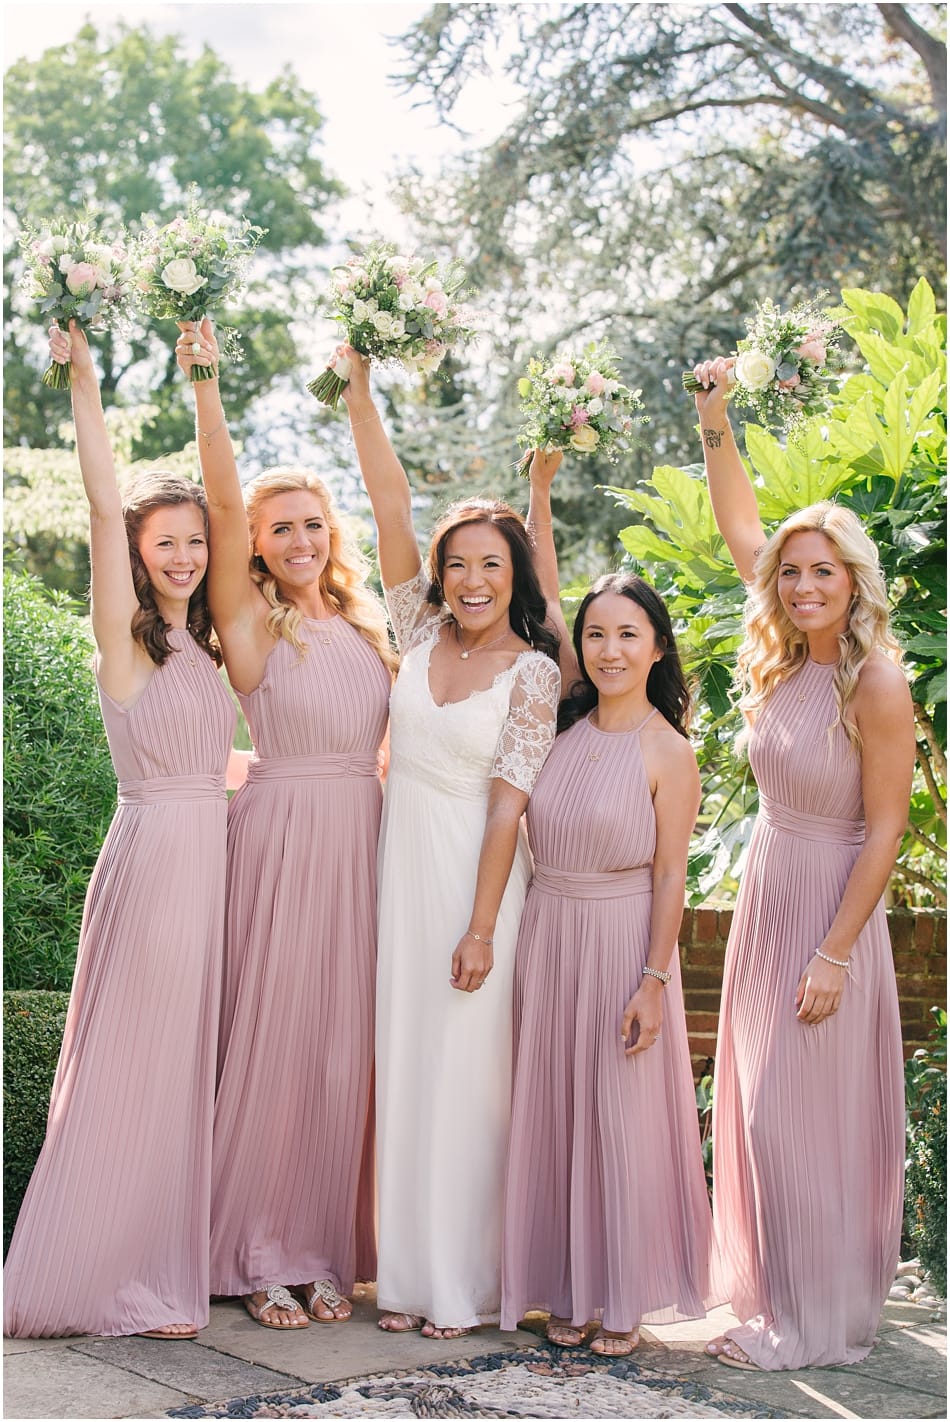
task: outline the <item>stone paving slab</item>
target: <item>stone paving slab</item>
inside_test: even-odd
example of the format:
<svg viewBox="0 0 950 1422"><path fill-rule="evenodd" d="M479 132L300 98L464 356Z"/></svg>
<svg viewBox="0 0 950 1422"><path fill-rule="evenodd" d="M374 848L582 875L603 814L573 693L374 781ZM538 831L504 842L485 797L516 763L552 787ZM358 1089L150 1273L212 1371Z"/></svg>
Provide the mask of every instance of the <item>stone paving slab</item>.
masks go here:
<svg viewBox="0 0 950 1422"><path fill-rule="evenodd" d="M85 1356L72 1347L43 1352L7 1355L4 1367L4 1418L9 1419L91 1419L140 1417L159 1418L172 1408L184 1406L190 1401L187 1391L157 1383L113 1365Z"/></svg>
<svg viewBox="0 0 950 1422"><path fill-rule="evenodd" d="M211 1347L200 1347L191 1342L170 1343L162 1340L134 1338L73 1340L73 1351L184 1393L195 1400L209 1401L226 1396L232 1397L266 1393L299 1386L301 1379L295 1374L275 1371L271 1367L236 1359Z"/></svg>

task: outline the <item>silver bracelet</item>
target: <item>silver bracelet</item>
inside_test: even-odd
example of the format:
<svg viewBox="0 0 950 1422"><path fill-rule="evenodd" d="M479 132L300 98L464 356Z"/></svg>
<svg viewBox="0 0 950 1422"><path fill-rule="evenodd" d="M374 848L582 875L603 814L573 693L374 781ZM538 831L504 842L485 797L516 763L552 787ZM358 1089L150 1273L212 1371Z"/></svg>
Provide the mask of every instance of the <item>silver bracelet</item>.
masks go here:
<svg viewBox="0 0 950 1422"><path fill-rule="evenodd" d="M482 943L487 946L493 946L493 937L484 937L470 930L466 930L466 936L470 936L476 941Z"/></svg>
<svg viewBox="0 0 950 1422"><path fill-rule="evenodd" d="M835 966L847 969L850 967L850 960L838 960L826 954L819 949L815 951L815 956Z"/></svg>
<svg viewBox="0 0 950 1422"><path fill-rule="evenodd" d="M672 976L671 972L658 970L648 965L642 969L643 975L648 975L655 978L665 986L671 981Z"/></svg>
<svg viewBox="0 0 950 1422"><path fill-rule="evenodd" d="M374 411L374 413L362 420L356 421L351 421L351 429L355 429L361 426L379 419L380 417L378 411Z"/></svg>
<svg viewBox="0 0 950 1422"><path fill-rule="evenodd" d="M196 423L195 430L197 435L209 441L226 425L226 417L222 417L221 421L212 431L208 432L200 430Z"/></svg>

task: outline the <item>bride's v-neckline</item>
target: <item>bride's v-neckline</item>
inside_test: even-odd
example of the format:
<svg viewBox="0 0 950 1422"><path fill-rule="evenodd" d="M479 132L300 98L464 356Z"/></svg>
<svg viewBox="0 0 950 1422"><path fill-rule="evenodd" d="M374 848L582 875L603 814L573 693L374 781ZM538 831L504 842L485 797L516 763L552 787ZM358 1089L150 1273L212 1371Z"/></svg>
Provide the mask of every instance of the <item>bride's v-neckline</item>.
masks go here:
<svg viewBox="0 0 950 1422"><path fill-rule="evenodd" d="M509 667L503 669L496 674L489 686L472 690L468 695L458 700L439 702L433 694L429 679L431 651L438 642L442 624L440 623L433 636L429 638L425 648L425 663L423 669L426 692L433 707L440 710L465 705L476 697L488 694L493 691L502 679L510 674L517 665L518 661L532 649L527 648L519 653Z"/></svg>

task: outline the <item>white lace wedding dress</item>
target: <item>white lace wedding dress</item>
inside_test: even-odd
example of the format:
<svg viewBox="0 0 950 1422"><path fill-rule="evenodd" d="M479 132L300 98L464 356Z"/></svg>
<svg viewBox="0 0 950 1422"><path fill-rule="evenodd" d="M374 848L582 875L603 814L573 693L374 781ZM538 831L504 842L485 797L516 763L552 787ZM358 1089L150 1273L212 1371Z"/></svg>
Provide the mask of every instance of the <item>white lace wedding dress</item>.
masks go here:
<svg viewBox="0 0 950 1422"><path fill-rule="evenodd" d="M560 676L552 659L527 650L489 687L460 702L437 706L429 690L428 659L446 614L425 606L426 577L422 574L386 594L403 659L391 700L391 755L380 840L376 1066L378 1126L379 1208L378 1302L381 1309L418 1314L441 1326L470 1327L499 1318L502 1206L510 1110L512 977L517 934L531 863L523 829L494 933L494 967L482 989L466 994L449 986L452 953L469 924L490 783L497 776L529 793L553 739Z"/></svg>

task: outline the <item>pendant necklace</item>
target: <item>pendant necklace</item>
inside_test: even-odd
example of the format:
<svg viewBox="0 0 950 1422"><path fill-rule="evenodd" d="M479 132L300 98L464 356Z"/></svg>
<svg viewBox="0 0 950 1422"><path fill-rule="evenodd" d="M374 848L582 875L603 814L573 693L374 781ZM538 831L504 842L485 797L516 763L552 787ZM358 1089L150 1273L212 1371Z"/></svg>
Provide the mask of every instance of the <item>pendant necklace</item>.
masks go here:
<svg viewBox="0 0 950 1422"><path fill-rule="evenodd" d="M494 639L487 643L472 647L466 650L459 623L454 621L456 637L461 648L460 655L460 660L467 660L474 653L490 648L506 638L509 634L510 628L506 628L504 632Z"/></svg>

